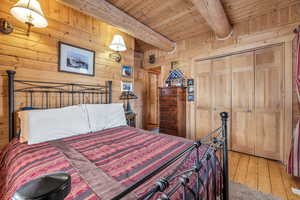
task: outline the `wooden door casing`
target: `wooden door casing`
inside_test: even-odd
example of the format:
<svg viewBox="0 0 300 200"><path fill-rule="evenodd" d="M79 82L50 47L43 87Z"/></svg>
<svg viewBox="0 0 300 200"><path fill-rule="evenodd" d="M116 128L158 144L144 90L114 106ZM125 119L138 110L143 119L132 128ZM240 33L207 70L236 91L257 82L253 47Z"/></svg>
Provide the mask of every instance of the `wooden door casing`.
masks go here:
<svg viewBox="0 0 300 200"><path fill-rule="evenodd" d="M275 46L273 47L255 51L255 102L256 134L256 138L255 155L282 161L283 151L283 87L283 50L282 46Z"/></svg>
<svg viewBox="0 0 300 200"><path fill-rule="evenodd" d="M148 111L147 124L150 125L158 125L159 123L159 108L158 89L158 74L154 73L148 72Z"/></svg>
<svg viewBox="0 0 300 200"><path fill-rule="evenodd" d="M231 121L232 125L231 140L231 144L232 150L246 153L250 154L254 154L255 141L256 139L255 124L254 115L255 117L254 106L254 52L250 52L231 56L232 76L232 116Z"/></svg>

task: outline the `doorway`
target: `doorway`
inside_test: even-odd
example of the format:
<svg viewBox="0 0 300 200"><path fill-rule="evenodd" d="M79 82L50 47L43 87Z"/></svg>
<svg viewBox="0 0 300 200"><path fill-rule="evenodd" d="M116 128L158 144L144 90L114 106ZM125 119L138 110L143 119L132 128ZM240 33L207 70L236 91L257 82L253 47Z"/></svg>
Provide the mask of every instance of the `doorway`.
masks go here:
<svg viewBox="0 0 300 200"><path fill-rule="evenodd" d="M147 88L146 86L147 92L147 114L146 125L147 130L154 130L159 128L159 98L158 89L160 85L160 81L161 67L156 67L148 70L147 71Z"/></svg>

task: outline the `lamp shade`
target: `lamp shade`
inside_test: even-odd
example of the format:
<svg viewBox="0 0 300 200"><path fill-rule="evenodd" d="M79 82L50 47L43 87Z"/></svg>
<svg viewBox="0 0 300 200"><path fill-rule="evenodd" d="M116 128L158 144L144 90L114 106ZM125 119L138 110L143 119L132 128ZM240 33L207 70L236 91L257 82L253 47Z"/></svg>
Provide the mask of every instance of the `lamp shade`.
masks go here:
<svg viewBox="0 0 300 200"><path fill-rule="evenodd" d="M123 51L127 50L123 37L120 35L114 35L113 39L110 45L109 44L109 48L115 51Z"/></svg>
<svg viewBox="0 0 300 200"><path fill-rule="evenodd" d="M119 99L122 100L137 99L139 98L131 91L123 91L120 96Z"/></svg>
<svg viewBox="0 0 300 200"><path fill-rule="evenodd" d="M19 0L10 10L11 13L15 18L24 23L29 24L35 27L42 28L47 27L48 25L48 23L44 15L39 2L36 0Z"/></svg>

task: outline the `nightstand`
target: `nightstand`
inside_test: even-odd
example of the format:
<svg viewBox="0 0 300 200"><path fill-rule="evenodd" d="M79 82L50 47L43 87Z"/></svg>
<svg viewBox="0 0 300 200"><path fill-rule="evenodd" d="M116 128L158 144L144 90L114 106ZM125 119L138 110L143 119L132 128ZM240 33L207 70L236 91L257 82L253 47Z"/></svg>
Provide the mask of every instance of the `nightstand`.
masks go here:
<svg viewBox="0 0 300 200"><path fill-rule="evenodd" d="M125 113L126 121L127 121L127 125L132 127L136 127L136 113L130 112L132 113Z"/></svg>

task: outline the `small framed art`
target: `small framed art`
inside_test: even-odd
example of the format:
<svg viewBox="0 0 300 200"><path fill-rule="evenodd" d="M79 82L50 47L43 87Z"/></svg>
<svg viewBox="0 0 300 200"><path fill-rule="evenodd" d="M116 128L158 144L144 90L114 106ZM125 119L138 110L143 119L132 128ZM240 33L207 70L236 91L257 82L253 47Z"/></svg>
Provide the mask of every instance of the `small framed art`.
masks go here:
<svg viewBox="0 0 300 200"><path fill-rule="evenodd" d="M194 101L194 95L188 95L188 101Z"/></svg>
<svg viewBox="0 0 300 200"><path fill-rule="evenodd" d="M194 93L194 87L188 87L188 93Z"/></svg>
<svg viewBox="0 0 300 200"><path fill-rule="evenodd" d="M129 77L127 78L132 77L133 72L133 68L130 66L122 66L122 72L121 73L123 77Z"/></svg>
<svg viewBox="0 0 300 200"><path fill-rule="evenodd" d="M96 75L95 74L95 51L90 50L79 47L61 42L59 42L59 48L58 71L85 75L92 76Z"/></svg>
<svg viewBox="0 0 300 200"><path fill-rule="evenodd" d="M193 86L194 84L194 79L188 79L187 82L188 87L189 86Z"/></svg>
<svg viewBox="0 0 300 200"><path fill-rule="evenodd" d="M133 91L133 83L131 82L126 81L122 81L121 84L121 89L122 93L124 91Z"/></svg>

